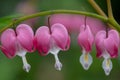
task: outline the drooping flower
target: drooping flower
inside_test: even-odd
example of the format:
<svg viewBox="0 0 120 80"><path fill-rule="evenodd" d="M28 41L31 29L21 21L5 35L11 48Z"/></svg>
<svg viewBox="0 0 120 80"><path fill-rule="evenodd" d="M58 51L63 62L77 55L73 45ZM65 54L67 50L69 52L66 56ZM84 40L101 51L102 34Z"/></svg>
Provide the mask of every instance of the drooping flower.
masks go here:
<svg viewBox="0 0 120 80"><path fill-rule="evenodd" d="M21 57L23 62L23 69L27 72L29 72L30 68L30 65L28 64L25 56L27 52L32 52L33 48L33 44L34 34L30 26L29 26L25 24L21 24L17 26L16 31L16 32L12 29L8 29L4 31L1 35L1 44L0 48L5 55L9 58L12 58L16 56L17 55Z"/></svg>
<svg viewBox="0 0 120 80"><path fill-rule="evenodd" d="M80 33L78 37L78 42L80 46L82 49L82 55L80 57L80 62L85 70L88 70L93 61L91 56L90 53L92 49L92 46L94 41L94 37L88 25L82 25L80 28Z"/></svg>
<svg viewBox="0 0 120 80"><path fill-rule="evenodd" d="M119 39L119 35L117 31L115 30L109 30L108 32L101 30L103 31L98 32L96 36L95 41L97 52L97 57L103 57L104 59L103 64L102 62L102 67L104 70L106 75L109 75L111 70L112 70L112 66L113 68L112 63L110 58L116 58L118 55Z"/></svg>
<svg viewBox="0 0 120 80"><path fill-rule="evenodd" d="M68 34L67 30L64 26L64 25L57 23L53 25L52 25L50 30L47 26L42 26L39 28L38 29L36 32L34 42L35 48L38 50L41 55L47 55L49 53L53 54L55 58L55 67L57 70L61 70L62 66L61 62L59 61L58 54L60 50L67 50L69 48L70 44L70 38Z"/></svg>

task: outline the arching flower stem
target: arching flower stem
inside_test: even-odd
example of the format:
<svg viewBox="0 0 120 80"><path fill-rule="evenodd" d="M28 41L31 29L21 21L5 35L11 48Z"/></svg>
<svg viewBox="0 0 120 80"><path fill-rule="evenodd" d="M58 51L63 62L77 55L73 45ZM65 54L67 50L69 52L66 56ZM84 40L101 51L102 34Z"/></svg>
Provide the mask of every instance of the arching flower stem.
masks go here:
<svg viewBox="0 0 120 80"><path fill-rule="evenodd" d="M31 15L25 16L24 16L20 18L15 21L14 20L14 24L18 24L23 21L33 18L37 17L50 15L55 14L64 14L62 13L67 14L72 14L83 15L96 18L108 23L112 25L112 27L113 25L115 29L120 32L120 26L116 21L115 19L110 19L97 14L88 12L73 10L51 10L49 11L45 11L36 13ZM9 24L2 29L1 28L0 33L2 32L6 29L12 27L13 23L11 23Z"/></svg>
<svg viewBox="0 0 120 80"><path fill-rule="evenodd" d="M96 4L95 0L88 0L89 2L92 6L97 12L98 13L103 16L107 18L107 16L97 3Z"/></svg>
<svg viewBox="0 0 120 80"><path fill-rule="evenodd" d="M114 19L112 10L111 1L112 0L107 0L107 4L108 12L108 16L109 18L113 18Z"/></svg>

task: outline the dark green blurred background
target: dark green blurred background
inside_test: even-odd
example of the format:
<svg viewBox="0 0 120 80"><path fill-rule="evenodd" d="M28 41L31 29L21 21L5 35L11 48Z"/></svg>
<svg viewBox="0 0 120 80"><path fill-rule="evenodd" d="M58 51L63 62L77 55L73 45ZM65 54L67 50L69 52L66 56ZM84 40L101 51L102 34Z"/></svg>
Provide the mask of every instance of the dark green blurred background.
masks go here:
<svg viewBox="0 0 120 80"><path fill-rule="evenodd" d="M86 71L84 70L79 62L79 58L81 54L81 51L78 45L75 40L72 39L72 41L71 46L69 50L64 52L61 51L59 54L60 61L64 64L63 65L62 71L56 71L54 68L54 57L50 54L44 57L39 55L38 52L30 53L27 54L27 59L28 61L31 65L31 69L29 73L26 73L22 68L22 62L20 57L16 56L16 57L12 59L7 59L1 52L0 57L0 80L120 80L120 60L118 59L112 59L113 63L113 68L110 75L109 76L105 76L104 72L101 66L103 59L98 59L95 57L96 53L96 52L93 46L93 50L92 53L93 59L93 63L88 71ZM65 9L80 10L84 11L95 12L94 10L88 2L87 0L0 0L0 18L3 18L1 17L11 15L13 14L17 14L17 7L21 2L25 2L32 3L32 5L36 10L37 11L42 11L56 9ZM120 6L119 8L120 1L118 0L112 0L112 3L114 15L117 21L120 22ZM105 0L96 0L98 4L102 7L105 12L107 13L106 4ZM37 27L44 24L43 18L42 16L35 27Z"/></svg>

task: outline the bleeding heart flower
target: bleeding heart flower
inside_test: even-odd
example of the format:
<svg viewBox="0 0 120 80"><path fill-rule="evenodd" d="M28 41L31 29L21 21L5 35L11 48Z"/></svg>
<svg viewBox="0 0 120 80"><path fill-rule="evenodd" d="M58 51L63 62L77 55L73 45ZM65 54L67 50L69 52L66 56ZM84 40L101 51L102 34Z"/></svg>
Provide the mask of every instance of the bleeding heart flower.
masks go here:
<svg viewBox="0 0 120 80"><path fill-rule="evenodd" d="M107 32L102 30L103 31L99 31L96 36L95 41L97 52L97 57L103 57L104 59L103 64L102 62L102 66L104 70L106 75L109 75L111 70L112 70L112 63L110 59L111 58L116 58L118 55L119 39L119 35L117 31L115 30L109 30L107 34Z"/></svg>
<svg viewBox="0 0 120 80"><path fill-rule="evenodd" d="M93 41L94 41L94 37L88 25L82 25L80 28L80 33L78 37L78 42L82 49L82 55L80 57L80 62L85 70L88 70L93 61L91 55L89 54L92 49Z"/></svg>
<svg viewBox="0 0 120 80"><path fill-rule="evenodd" d="M36 32L34 42L35 47L39 52L41 55L47 55L49 53L53 54L55 58L56 64L55 62L55 67L57 70L61 70L62 66L61 62L59 61L58 54L60 50L67 50L69 48L70 44L70 38L68 34L67 30L64 26L64 25L57 23L53 25L52 25L50 30L47 26L42 26L39 28L38 29Z"/></svg>
<svg viewBox="0 0 120 80"><path fill-rule="evenodd" d="M29 26L25 24L21 24L17 26L16 31L16 32L12 29L8 29L3 32L1 36L1 43L2 47L1 45L0 48L5 55L9 58L13 58L14 57L17 55L21 57L23 62L23 69L27 72L29 72L30 68L30 65L28 64L25 56L27 52L32 52L33 46L34 33L33 32L30 26Z"/></svg>

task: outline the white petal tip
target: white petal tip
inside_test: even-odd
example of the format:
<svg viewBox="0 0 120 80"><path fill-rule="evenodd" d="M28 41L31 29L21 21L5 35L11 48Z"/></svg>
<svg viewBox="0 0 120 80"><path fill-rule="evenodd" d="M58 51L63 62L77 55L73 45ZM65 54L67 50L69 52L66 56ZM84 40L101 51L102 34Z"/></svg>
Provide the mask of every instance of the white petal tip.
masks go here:
<svg viewBox="0 0 120 80"><path fill-rule="evenodd" d="M57 61L55 64L55 69L59 71L61 71L62 67L62 66L61 62Z"/></svg>
<svg viewBox="0 0 120 80"><path fill-rule="evenodd" d="M84 69L87 70L89 69L93 61L91 56L88 52L88 54L84 53L80 56L80 62Z"/></svg>
<svg viewBox="0 0 120 80"><path fill-rule="evenodd" d="M26 59L25 54L24 56L20 56L22 57L23 65L23 69L27 72L29 72L31 67L30 64L29 65Z"/></svg>
<svg viewBox="0 0 120 80"><path fill-rule="evenodd" d="M85 70L88 70L90 66L89 64L86 64L82 65Z"/></svg>
<svg viewBox="0 0 120 80"><path fill-rule="evenodd" d="M29 72L31 68L32 67L28 64L27 64L23 66L23 69L27 72Z"/></svg>
<svg viewBox="0 0 120 80"><path fill-rule="evenodd" d="M107 77L110 73L112 71L110 69L106 69L107 70L104 70Z"/></svg>
<svg viewBox="0 0 120 80"><path fill-rule="evenodd" d="M110 59L104 59L104 62L103 60L102 66L107 77L109 75L112 69L112 63Z"/></svg>
<svg viewBox="0 0 120 80"><path fill-rule="evenodd" d="M62 63L60 61L58 57L58 53L54 54L53 54L55 58L55 66L54 64L55 69L61 71L62 67Z"/></svg>

